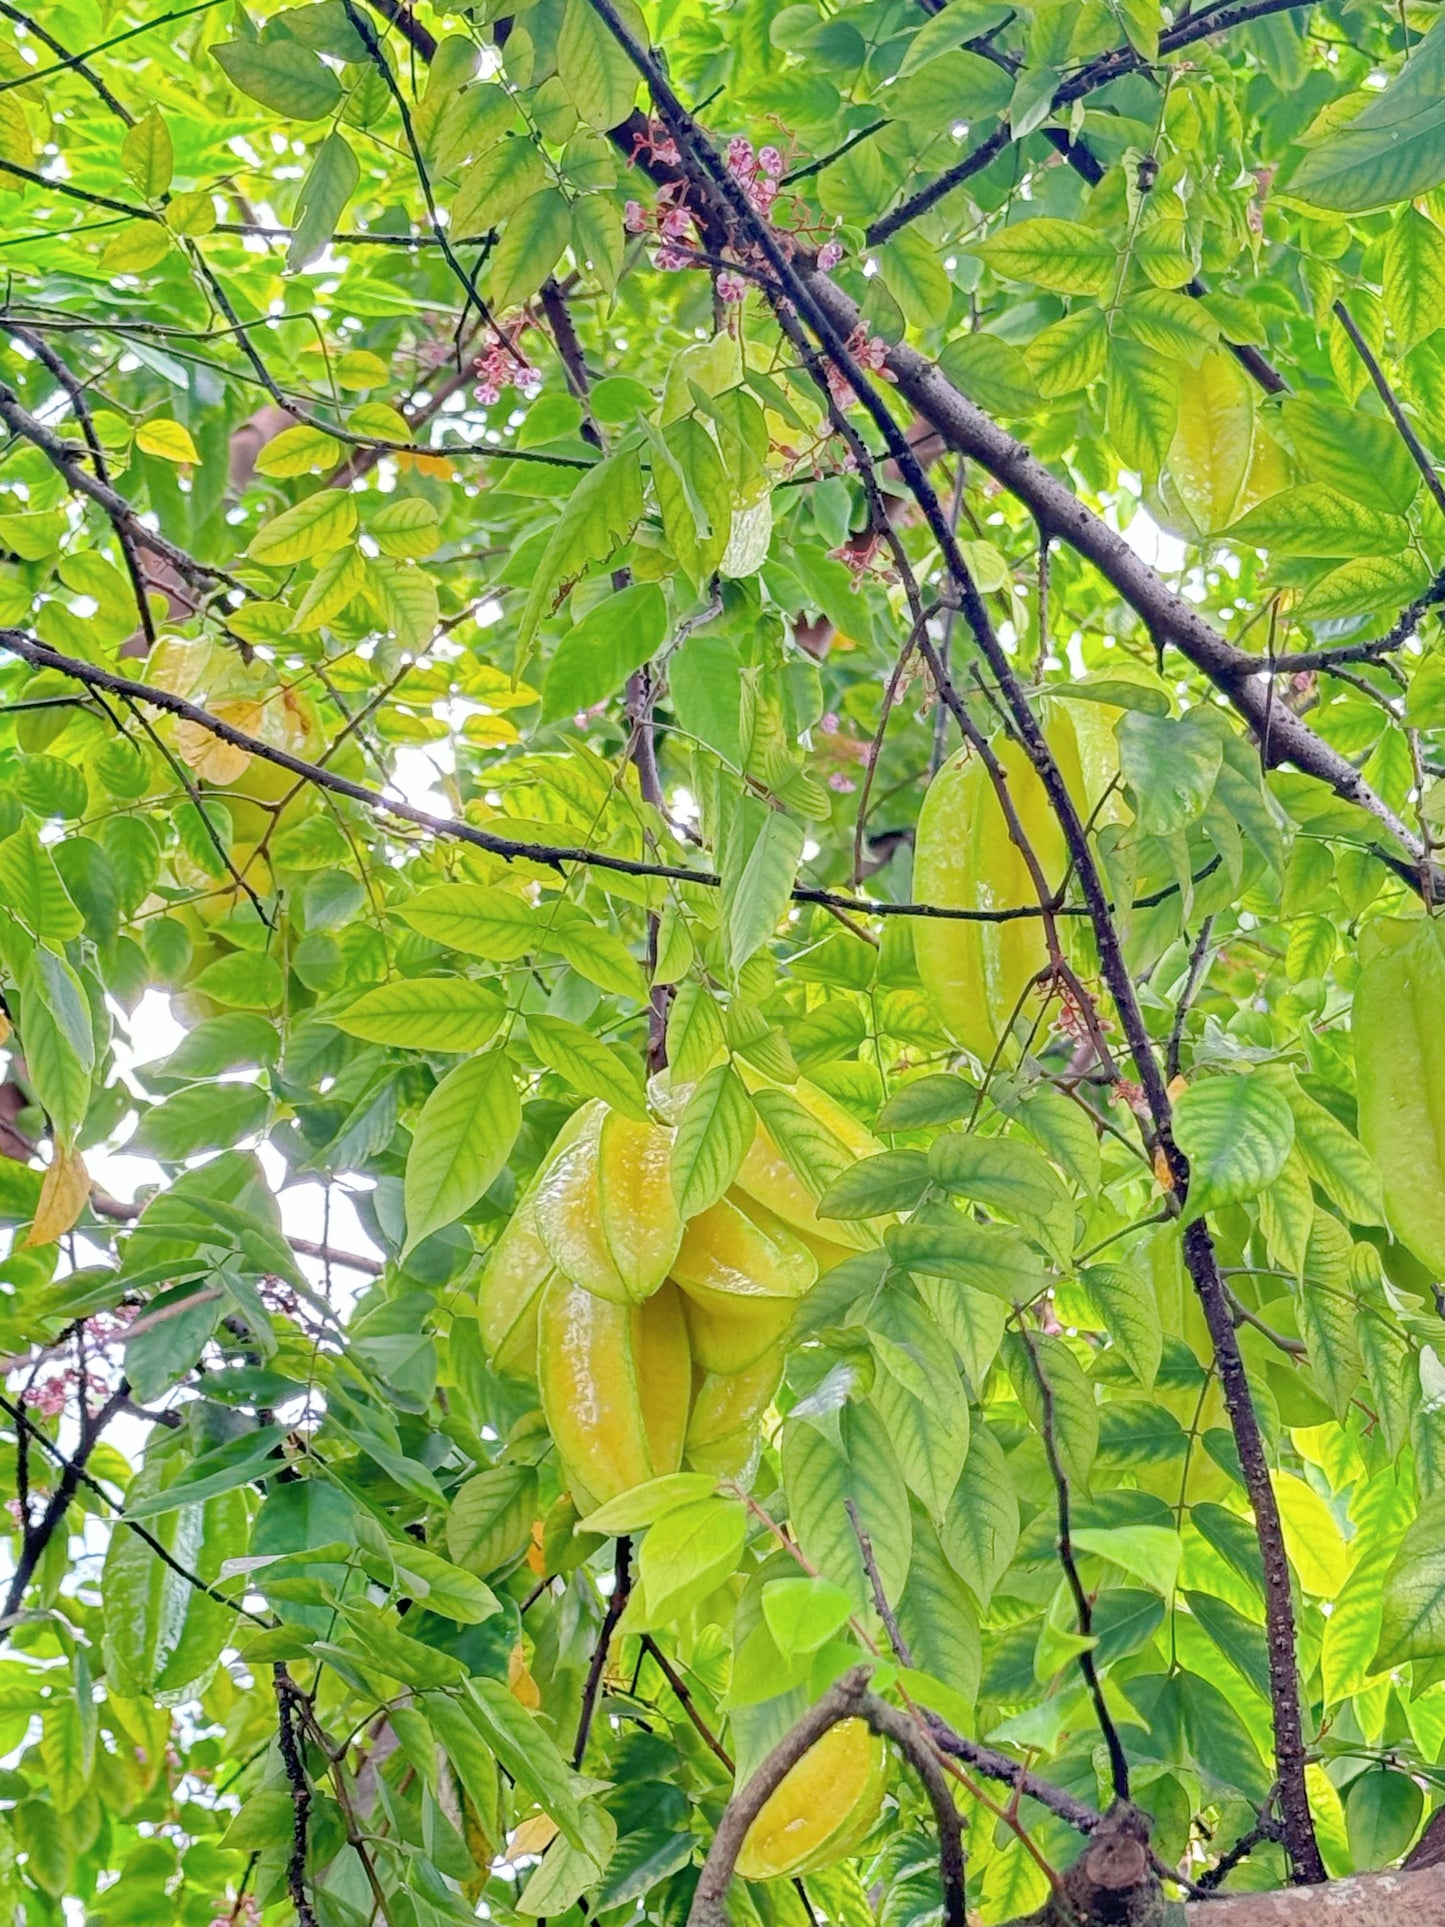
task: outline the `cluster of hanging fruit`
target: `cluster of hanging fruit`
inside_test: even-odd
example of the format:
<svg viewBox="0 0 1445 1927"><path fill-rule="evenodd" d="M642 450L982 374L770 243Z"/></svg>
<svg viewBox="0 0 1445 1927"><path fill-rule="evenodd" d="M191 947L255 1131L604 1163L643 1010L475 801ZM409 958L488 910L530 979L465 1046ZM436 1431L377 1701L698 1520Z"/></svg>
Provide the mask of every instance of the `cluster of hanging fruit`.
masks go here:
<svg viewBox="0 0 1445 1927"><path fill-rule="evenodd" d="M784 1341L799 1302L825 1270L877 1238L871 1227L818 1220L814 1200L760 1123L731 1188L709 1208L684 1221L677 1210L672 1181L673 1128L661 1122L639 1121L594 1099L566 1122L493 1250L480 1284L479 1313L484 1344L498 1371L537 1381L546 1420L579 1511L585 1512L655 1477L686 1467L720 1477L745 1474L761 1441L761 1423L780 1381ZM824 1092L800 1080L790 1092L846 1162L882 1147ZM661 1088L656 1095L666 1107L683 1097Z"/></svg>

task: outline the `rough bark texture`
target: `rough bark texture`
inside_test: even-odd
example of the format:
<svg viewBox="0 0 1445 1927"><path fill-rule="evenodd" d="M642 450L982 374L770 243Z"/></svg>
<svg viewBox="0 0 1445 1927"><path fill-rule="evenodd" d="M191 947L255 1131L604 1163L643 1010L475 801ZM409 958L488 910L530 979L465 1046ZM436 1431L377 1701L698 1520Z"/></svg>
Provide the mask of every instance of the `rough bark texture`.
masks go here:
<svg viewBox="0 0 1445 1927"><path fill-rule="evenodd" d="M1362 1875L1313 1887L1228 1896L1190 1903L1183 1912L1189 1927L1445 1927L1445 1867L1436 1866L1424 1871Z"/></svg>

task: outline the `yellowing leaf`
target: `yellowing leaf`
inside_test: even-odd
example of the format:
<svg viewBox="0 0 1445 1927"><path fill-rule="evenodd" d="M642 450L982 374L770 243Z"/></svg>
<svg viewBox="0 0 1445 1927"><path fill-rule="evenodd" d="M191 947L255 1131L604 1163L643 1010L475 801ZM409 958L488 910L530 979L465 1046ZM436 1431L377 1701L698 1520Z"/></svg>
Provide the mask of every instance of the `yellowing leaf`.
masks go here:
<svg viewBox="0 0 1445 1927"><path fill-rule="evenodd" d="M1181 386L1178 421L1167 466L1179 500L1201 536L1216 533L1231 524L1249 473L1255 433L1254 391L1237 361L1223 350L1208 353Z"/></svg>
<svg viewBox="0 0 1445 1927"><path fill-rule="evenodd" d="M33 1222L23 1242L28 1247L52 1243L74 1226L89 1196L89 1176L81 1153L62 1141L57 1144L44 1178Z"/></svg>
<svg viewBox="0 0 1445 1927"><path fill-rule="evenodd" d="M357 510L354 498L342 489L324 489L281 513L256 534L246 552L252 560L274 566L284 566L339 549L357 529Z"/></svg>
<svg viewBox="0 0 1445 1927"><path fill-rule="evenodd" d="M158 458L176 463L195 464L201 460L188 428L173 419L159 417L144 423L136 430L135 443L142 451Z"/></svg>
<svg viewBox="0 0 1445 1927"><path fill-rule="evenodd" d="M220 786L234 783L251 763L250 753L218 737L202 724L183 720L176 725L177 750L183 760L201 779ZM257 735L262 719L262 704L249 700L234 700L213 703L211 713L246 734Z"/></svg>
<svg viewBox="0 0 1445 1927"><path fill-rule="evenodd" d="M1348 1556L1341 1532L1327 1505L1311 1486L1293 1473L1279 1472L1272 1476L1288 1555L1306 1591L1331 1600L1336 1599L1348 1576Z"/></svg>

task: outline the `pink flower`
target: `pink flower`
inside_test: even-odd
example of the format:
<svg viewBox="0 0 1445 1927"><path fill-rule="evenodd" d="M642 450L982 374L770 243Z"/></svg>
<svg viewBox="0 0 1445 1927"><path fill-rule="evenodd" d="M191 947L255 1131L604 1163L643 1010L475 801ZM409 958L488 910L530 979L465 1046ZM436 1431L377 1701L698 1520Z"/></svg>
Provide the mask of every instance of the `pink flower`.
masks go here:
<svg viewBox="0 0 1445 1927"><path fill-rule="evenodd" d="M484 406L493 406L500 398L500 390L489 382L478 382L473 389L474 398Z"/></svg>
<svg viewBox="0 0 1445 1927"><path fill-rule="evenodd" d="M638 234L646 231L648 224L647 212L640 203L634 200L627 200L624 210L624 227L628 233Z"/></svg>
<svg viewBox="0 0 1445 1927"><path fill-rule="evenodd" d="M757 156L757 164L764 174L774 178L781 176L784 168L783 156L775 146L767 145L760 149Z"/></svg>
<svg viewBox="0 0 1445 1927"><path fill-rule="evenodd" d="M750 173L754 166L754 150L751 142L742 136L735 136L729 141L726 153L726 159L729 170L738 175Z"/></svg>
<svg viewBox="0 0 1445 1927"><path fill-rule="evenodd" d="M669 246L659 248L654 258L657 268L667 271L674 271L688 268L693 265L690 254Z"/></svg>
<svg viewBox="0 0 1445 1927"><path fill-rule="evenodd" d="M690 239L693 226L693 218L690 210L684 207L676 207L668 210L662 217L660 224L660 231L663 235L676 239Z"/></svg>
<svg viewBox="0 0 1445 1927"><path fill-rule="evenodd" d="M719 299L725 303L740 303L745 299L747 292L747 283L743 276L732 272L724 272L717 275L716 287Z"/></svg>
<svg viewBox="0 0 1445 1927"><path fill-rule="evenodd" d="M840 720L836 712L829 712L824 714L821 720L820 727L825 734L837 734L840 724Z"/></svg>
<svg viewBox="0 0 1445 1927"><path fill-rule="evenodd" d="M46 1417L57 1416L64 1411L70 1391L73 1374L68 1372L63 1374L53 1374L30 1393L29 1401Z"/></svg>
<svg viewBox="0 0 1445 1927"><path fill-rule="evenodd" d="M853 793L856 789L856 784L852 779L840 772L836 771L828 777L828 786L832 791L842 794Z"/></svg>
<svg viewBox="0 0 1445 1927"><path fill-rule="evenodd" d="M840 242L833 240L825 243L819 250L817 258L818 269L826 273L836 267L843 257L844 250Z"/></svg>

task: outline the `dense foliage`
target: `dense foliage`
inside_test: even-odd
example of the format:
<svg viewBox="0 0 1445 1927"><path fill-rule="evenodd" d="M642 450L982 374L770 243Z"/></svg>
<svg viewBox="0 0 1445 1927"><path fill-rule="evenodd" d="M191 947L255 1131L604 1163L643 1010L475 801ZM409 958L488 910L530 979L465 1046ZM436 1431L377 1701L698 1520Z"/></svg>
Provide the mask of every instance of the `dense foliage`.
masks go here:
<svg viewBox="0 0 1445 1927"><path fill-rule="evenodd" d="M1445 958L1436 920L1445 801L1445 24L1432 4L1048 0L477 0L205 0L153 14L138 0L0 0L0 1222L10 1584L0 1625L0 1891L7 1920L430 1926L476 1918L683 1922L730 1796L805 1716L838 1717L747 1833L727 1904L739 1924L960 1925L955 1807L971 1913L989 1926L1039 1907L1116 1795L1146 1813L1166 1891L1276 1887L1398 1862L1445 1788Z"/></svg>

